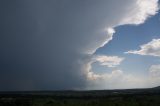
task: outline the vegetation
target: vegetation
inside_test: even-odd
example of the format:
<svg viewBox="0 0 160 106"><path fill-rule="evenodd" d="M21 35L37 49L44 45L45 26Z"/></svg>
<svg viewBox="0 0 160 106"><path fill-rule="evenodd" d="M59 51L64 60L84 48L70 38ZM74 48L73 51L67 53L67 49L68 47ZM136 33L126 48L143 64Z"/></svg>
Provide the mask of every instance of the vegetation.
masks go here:
<svg viewBox="0 0 160 106"><path fill-rule="evenodd" d="M160 95L159 90L153 91L155 90L150 91L152 90L122 90L124 91L118 90L120 91L92 91L84 92L80 91L74 92L76 91L54 92L43 92L33 93L35 92L29 93L12 93L14 94L9 93L5 94L7 93L0 94L0 106L159 106L160 104Z"/></svg>

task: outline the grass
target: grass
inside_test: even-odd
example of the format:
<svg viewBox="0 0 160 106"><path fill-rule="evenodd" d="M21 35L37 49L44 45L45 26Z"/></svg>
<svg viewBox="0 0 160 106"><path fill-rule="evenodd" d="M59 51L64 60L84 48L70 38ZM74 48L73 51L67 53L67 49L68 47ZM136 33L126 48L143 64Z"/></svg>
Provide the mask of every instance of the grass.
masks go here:
<svg viewBox="0 0 160 106"><path fill-rule="evenodd" d="M118 90L109 90L89 91L39 91L13 92L0 92L0 106L160 106L160 90L159 88L153 89L138 89Z"/></svg>
<svg viewBox="0 0 160 106"><path fill-rule="evenodd" d="M0 106L159 106L160 104L160 95L118 95L114 96L109 96L98 98L100 97L93 97L86 98L88 97L82 98L84 97L79 98L73 97L62 98L58 98L50 96L39 96L33 97L35 96L25 97L26 96L20 97L1 97L0 102Z"/></svg>

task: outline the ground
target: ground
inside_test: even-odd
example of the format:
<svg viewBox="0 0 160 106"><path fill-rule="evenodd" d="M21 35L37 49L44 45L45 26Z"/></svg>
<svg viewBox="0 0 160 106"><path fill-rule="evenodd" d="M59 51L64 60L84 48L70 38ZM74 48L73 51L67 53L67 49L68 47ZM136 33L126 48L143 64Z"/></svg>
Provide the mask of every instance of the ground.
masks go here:
<svg viewBox="0 0 160 106"><path fill-rule="evenodd" d="M42 91L22 92L1 92L0 95L0 106L159 106L160 104L160 90L158 89L136 89L132 90L112 90L92 91Z"/></svg>

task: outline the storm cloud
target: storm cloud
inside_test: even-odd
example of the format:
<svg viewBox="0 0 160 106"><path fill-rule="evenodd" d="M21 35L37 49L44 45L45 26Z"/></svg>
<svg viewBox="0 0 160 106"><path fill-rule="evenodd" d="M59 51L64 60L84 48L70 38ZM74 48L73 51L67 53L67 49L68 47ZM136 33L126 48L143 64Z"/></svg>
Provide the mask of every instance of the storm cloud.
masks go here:
<svg viewBox="0 0 160 106"><path fill-rule="evenodd" d="M89 0L13 0L1 0L0 3L0 51L0 90L47 90L80 89L84 89L88 86L91 81L88 77L90 62L96 50L109 42L112 38L115 32L113 28L119 25L130 24L135 24L135 25L143 23L150 16L155 14L158 9L158 0ZM150 10L149 12L147 8L151 6Z"/></svg>

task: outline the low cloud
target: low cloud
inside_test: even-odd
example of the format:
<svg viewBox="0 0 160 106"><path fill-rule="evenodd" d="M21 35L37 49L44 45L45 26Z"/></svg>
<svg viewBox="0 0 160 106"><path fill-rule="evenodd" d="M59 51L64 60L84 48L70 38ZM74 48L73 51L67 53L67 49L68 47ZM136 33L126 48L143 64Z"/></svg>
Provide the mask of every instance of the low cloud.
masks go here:
<svg viewBox="0 0 160 106"><path fill-rule="evenodd" d="M92 61L88 62L88 64L86 66L88 71L87 72L87 76L89 83L88 82L89 86L85 89L105 89L103 88L112 89L116 89L135 88L142 88L144 87L146 83L146 79L137 77L130 74L124 73L124 71L122 70L117 69L117 66L121 64L121 63L124 59L124 58L116 56L115 56L97 55L92 58ZM95 73L92 68L92 64L94 63L97 62L101 65L106 66L106 72L102 74L103 73ZM111 72L110 73L107 69L107 67L111 68ZM124 84L125 82L125 86Z"/></svg>
<svg viewBox="0 0 160 106"><path fill-rule="evenodd" d="M150 42L149 42L146 44L140 46L140 50L131 50L127 52L124 53L128 53L133 54L145 55L156 56L160 57L160 39L154 39Z"/></svg>
<svg viewBox="0 0 160 106"><path fill-rule="evenodd" d="M124 73L122 70L114 70L110 73L100 74L96 74L90 73L91 77L90 75L92 82L90 83L90 87L87 89L101 89L105 88L110 89L118 89L116 88L120 89L133 88L142 88L146 86L145 83L146 85L146 79L137 77L138 76L132 76L134 75Z"/></svg>
<svg viewBox="0 0 160 106"><path fill-rule="evenodd" d="M110 67L116 67L117 65L121 65L120 64L124 59L124 58L116 56L109 56L103 55L99 55L94 57L94 61L99 63L100 65Z"/></svg>

